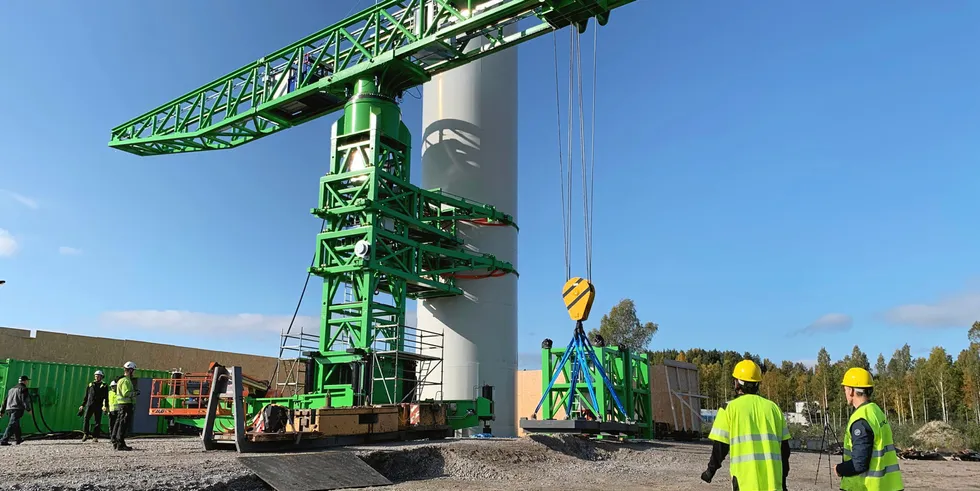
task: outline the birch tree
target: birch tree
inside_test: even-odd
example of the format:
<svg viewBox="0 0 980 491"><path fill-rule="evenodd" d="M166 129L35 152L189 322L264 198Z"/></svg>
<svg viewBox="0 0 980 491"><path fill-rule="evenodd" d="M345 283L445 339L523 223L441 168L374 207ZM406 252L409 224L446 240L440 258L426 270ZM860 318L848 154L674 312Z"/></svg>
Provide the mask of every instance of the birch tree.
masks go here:
<svg viewBox="0 0 980 491"><path fill-rule="evenodd" d="M911 373L912 369L911 347L906 343L902 348L897 349L893 354L888 364L888 371L889 377L895 385L894 390L894 395L896 404L896 408L899 408L899 416L903 421L907 421L905 407L905 403L908 402L908 414L912 419L913 425L915 421L915 405L913 400L915 391L915 380Z"/></svg>
<svg viewBox="0 0 980 491"><path fill-rule="evenodd" d="M879 394L879 399L882 403L882 408L887 415L889 403L889 398L891 391L891 381L888 376L887 367L883 354L879 353L875 367L875 375L877 379L875 386L875 392Z"/></svg>
<svg viewBox="0 0 980 491"><path fill-rule="evenodd" d="M941 409L942 420L948 423L949 419L949 415L947 401L947 395L951 374L951 360L944 348L938 346L933 348L927 361L925 368L927 375L938 395Z"/></svg>
<svg viewBox="0 0 980 491"><path fill-rule="evenodd" d="M829 408L828 386L831 369L831 358L825 347L822 347L818 352L813 381L815 390L811 392L815 395L822 395L822 414L825 423L828 422Z"/></svg>
<svg viewBox="0 0 980 491"><path fill-rule="evenodd" d="M973 419L980 423L980 377L980 359L977 352L976 343L969 348L962 350L959 355L956 363L962 371L963 376L962 381L963 401L966 407L970 412Z"/></svg>
<svg viewBox="0 0 980 491"><path fill-rule="evenodd" d="M968 332L968 337L970 344L967 350L966 363L971 369L964 371L969 373L972 383L967 387L967 391L971 389L970 398L973 402L974 410L977 418L977 422L980 423L980 321L975 321Z"/></svg>
<svg viewBox="0 0 980 491"><path fill-rule="evenodd" d="M927 372L927 360L922 357L918 357L913 363L912 373L914 374L914 382L917 396L914 403L922 409L922 422L926 422L930 420L930 416L927 397L930 381Z"/></svg>

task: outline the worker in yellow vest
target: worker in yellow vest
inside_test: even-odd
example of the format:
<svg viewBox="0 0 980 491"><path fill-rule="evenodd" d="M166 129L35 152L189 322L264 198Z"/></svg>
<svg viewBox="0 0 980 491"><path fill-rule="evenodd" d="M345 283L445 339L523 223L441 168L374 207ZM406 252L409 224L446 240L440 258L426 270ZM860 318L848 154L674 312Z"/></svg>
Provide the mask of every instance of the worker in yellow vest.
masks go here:
<svg viewBox="0 0 980 491"><path fill-rule="evenodd" d="M869 371L856 367L848 370L845 374L842 382L847 402L855 409L849 420L844 438L843 463L836 465L836 473L841 478L840 489L847 491L901 491L905 489L899 465L891 428L887 420L887 416L878 405L869 401L873 391L873 380Z"/></svg>
<svg viewBox="0 0 980 491"><path fill-rule="evenodd" d="M126 445L125 438L134 413L134 407L136 399L139 393L135 388L132 380L136 367L135 362L129 361L124 364L124 376L118 379L117 383L116 392L117 417L114 438L114 448L117 450L133 450Z"/></svg>
<svg viewBox="0 0 980 491"><path fill-rule="evenodd" d="M719 409L708 438L714 442L707 469L700 478L709 484L727 455L731 453L730 470L733 491L781 491L786 489L786 481L789 471L790 448L788 442L791 436L781 410L775 403L758 395L762 374L760 367L751 360L744 360L736 364L732 374L736 397Z"/></svg>
<svg viewBox="0 0 980 491"><path fill-rule="evenodd" d="M117 381L113 380L110 384L108 395L108 407L109 429L110 437L114 447L116 442L115 436L116 434L117 410L118 410L117 403L117 394L116 390L117 386Z"/></svg>

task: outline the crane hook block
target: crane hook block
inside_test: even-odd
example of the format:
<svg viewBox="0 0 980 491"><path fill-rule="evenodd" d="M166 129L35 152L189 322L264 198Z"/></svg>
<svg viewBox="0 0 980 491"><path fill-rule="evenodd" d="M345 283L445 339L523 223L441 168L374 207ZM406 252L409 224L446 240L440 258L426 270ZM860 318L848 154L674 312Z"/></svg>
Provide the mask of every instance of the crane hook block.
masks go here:
<svg viewBox="0 0 980 491"><path fill-rule="evenodd" d="M592 306L595 295L595 290L593 284L589 281L580 277L575 277L566 282L563 289L563 298L569 314L572 320L577 321L583 321L587 320Z"/></svg>

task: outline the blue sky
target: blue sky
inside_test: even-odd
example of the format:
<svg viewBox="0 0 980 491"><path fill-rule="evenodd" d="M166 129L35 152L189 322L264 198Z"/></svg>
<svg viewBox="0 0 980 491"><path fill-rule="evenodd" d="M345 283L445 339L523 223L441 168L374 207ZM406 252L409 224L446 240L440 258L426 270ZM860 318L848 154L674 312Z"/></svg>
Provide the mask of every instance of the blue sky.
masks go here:
<svg viewBox="0 0 980 491"><path fill-rule="evenodd" d="M661 324L652 349L701 347L752 351L773 359L812 360L822 345L837 359L857 343L873 357L909 342L920 355L937 343L956 351L966 345L966 326L980 318L980 255L976 254L980 135L980 65L975 64L980 4L968 2L742 2L640 0L616 13L599 34L594 278L599 294L593 312L603 313L624 296L636 300L641 318ZM0 280L0 325L275 354L280 330L293 311L312 252L318 220L308 214L329 158L317 140L328 135L332 116L227 152L141 158L107 148L110 128L337 20L356 2L335 0L281 8L256 0L82 3L38 0L5 5L0 42L10 69L0 79L0 147ZM552 41L547 37L520 46L520 352L534 353L542 337L567 340L571 326L557 290L564 281L557 162ZM421 102L406 95L403 118L419 140ZM319 284L313 284L301 314L318 316ZM581 235L576 235L576 265L581 272ZM591 33L585 39L585 59L592 60ZM413 177L421 177L416 154Z"/></svg>

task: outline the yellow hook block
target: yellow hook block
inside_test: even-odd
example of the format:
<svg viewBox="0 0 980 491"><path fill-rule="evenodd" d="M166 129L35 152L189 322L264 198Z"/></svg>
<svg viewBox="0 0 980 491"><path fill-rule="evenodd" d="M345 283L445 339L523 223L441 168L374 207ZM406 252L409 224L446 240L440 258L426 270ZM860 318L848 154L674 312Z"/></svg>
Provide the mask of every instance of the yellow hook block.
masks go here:
<svg viewBox="0 0 980 491"><path fill-rule="evenodd" d="M589 281L580 277L575 277L566 282L563 289L563 299L572 320L577 321L583 321L587 320L592 306L595 295L595 290L593 284Z"/></svg>

